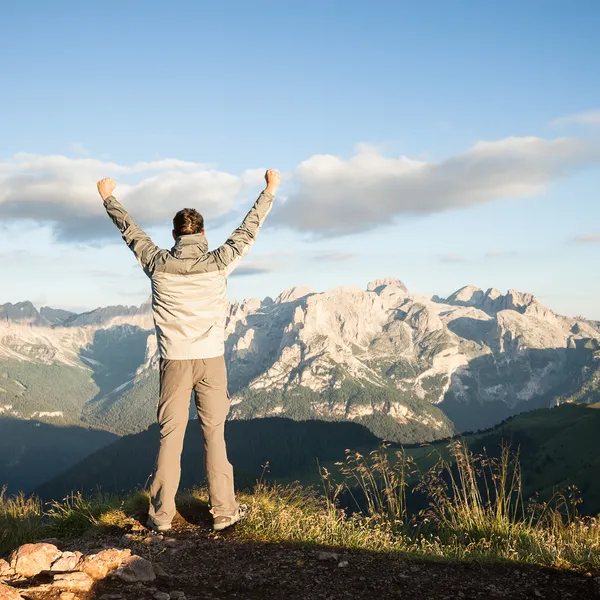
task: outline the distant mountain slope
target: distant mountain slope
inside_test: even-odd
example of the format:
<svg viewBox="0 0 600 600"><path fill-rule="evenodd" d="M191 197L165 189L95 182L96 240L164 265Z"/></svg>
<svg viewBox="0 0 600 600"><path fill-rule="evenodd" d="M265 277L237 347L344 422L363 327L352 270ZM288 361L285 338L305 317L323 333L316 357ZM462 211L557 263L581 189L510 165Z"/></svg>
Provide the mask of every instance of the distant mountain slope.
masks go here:
<svg viewBox="0 0 600 600"><path fill-rule="evenodd" d="M24 421L13 418L0 419L0 489L5 485L9 493L20 491L28 493L42 483L74 465L91 453L110 444L118 437L107 432L72 426L57 426L35 421Z"/></svg>
<svg viewBox="0 0 600 600"><path fill-rule="evenodd" d="M519 456L523 474L524 494L527 499L538 492L542 499L549 499L557 489L575 485L580 491L584 501L582 511L586 514L600 513L600 448L596 442L600 424L600 410L594 406L565 404L552 409L542 409L520 414L491 430L463 438L474 453L484 452L489 456L498 455L503 445L509 445ZM378 447L381 442L364 427L354 423L338 423L318 421L298 422L282 418L270 418L228 422L227 433L229 456L236 472L236 481L239 488L251 486L263 474L263 465L269 464L267 479L319 484L318 463L335 472L335 463L343 459L346 449L358 450L365 454ZM145 486L152 471L158 443L158 427L152 426L148 431L123 438L89 456L78 464L39 487L37 491L45 498L61 497L73 490L94 491L99 487L105 491L120 492ZM202 444L198 423L189 421L182 464L182 488L198 484L203 479ZM413 445L405 447L422 469L428 469L442 455L448 457L448 440L423 446ZM389 453L393 457L398 447L391 447Z"/></svg>
<svg viewBox="0 0 600 600"><path fill-rule="evenodd" d="M509 442L514 449L519 451L524 477L524 493L527 498L537 492L547 500L557 488L565 489L572 484L578 488L584 501L583 510L586 514L597 514L600 510L600 447L597 442L600 425L600 405L565 404L552 409L538 410L521 414L489 432L471 439L470 445L476 453L484 448L489 452L497 451L502 441Z"/></svg>
<svg viewBox="0 0 600 600"><path fill-rule="evenodd" d="M9 358L0 361L0 416L44 420L53 423L79 423L84 405L98 393L98 388L92 378L92 371L86 368L76 368L60 363L36 363Z"/></svg>
<svg viewBox="0 0 600 600"><path fill-rule="evenodd" d="M344 458L345 448L374 448L380 441L364 427L355 423L331 423L320 421L297 422L288 419L272 418L228 422L226 432L229 460L234 464L237 487L251 487L262 475L268 462L267 478L301 478L307 472L314 476L318 459L322 461L335 461ZM61 498L72 490L118 492L145 486L152 472L159 441L159 428L155 424L146 431L125 437L89 456L78 464L39 487L37 491L44 499ZM189 421L182 460L182 486L188 488L201 482L204 478L202 438L197 421Z"/></svg>

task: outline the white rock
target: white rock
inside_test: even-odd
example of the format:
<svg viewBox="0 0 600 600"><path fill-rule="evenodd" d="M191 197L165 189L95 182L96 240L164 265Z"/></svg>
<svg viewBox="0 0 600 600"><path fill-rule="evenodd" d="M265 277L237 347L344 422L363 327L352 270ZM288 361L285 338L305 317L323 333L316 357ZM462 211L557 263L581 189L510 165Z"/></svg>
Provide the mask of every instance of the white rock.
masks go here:
<svg viewBox="0 0 600 600"><path fill-rule="evenodd" d="M52 544L46 543L39 543L35 544L25 544L21 546L11 554L10 561L10 565L14 570L16 574L26 577L32 577L44 571L48 571L55 560L60 557L62 553L57 547Z"/></svg>

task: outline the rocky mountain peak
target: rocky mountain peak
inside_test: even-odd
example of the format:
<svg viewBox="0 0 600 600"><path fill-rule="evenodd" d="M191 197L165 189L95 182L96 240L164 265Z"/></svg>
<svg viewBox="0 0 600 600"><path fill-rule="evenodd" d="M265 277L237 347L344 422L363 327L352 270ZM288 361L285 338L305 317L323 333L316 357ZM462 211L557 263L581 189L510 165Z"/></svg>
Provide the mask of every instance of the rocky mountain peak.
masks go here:
<svg viewBox="0 0 600 600"><path fill-rule="evenodd" d="M475 286L468 285L461 288L449 296L445 301L448 304L460 306L478 306L483 302L485 295L481 289Z"/></svg>
<svg viewBox="0 0 600 600"><path fill-rule="evenodd" d="M442 302L455 306L466 306L476 308L494 317L499 311L509 310L551 321L555 320L556 316L554 312L541 304L533 294L520 292L511 289L504 295L495 288L489 288L486 292L474 286L469 285L459 289Z"/></svg>
<svg viewBox="0 0 600 600"><path fill-rule="evenodd" d="M281 304L284 303L293 302L314 292L309 288L301 286L296 286L284 291L276 298L275 303Z"/></svg>
<svg viewBox="0 0 600 600"><path fill-rule="evenodd" d="M149 320L152 310L151 303L145 302L139 306L123 306L121 305L98 308L92 311L73 316L62 323L66 326L70 327L103 326L115 321L124 320L129 324L135 324L140 325L139 321L144 323Z"/></svg>
<svg viewBox="0 0 600 600"><path fill-rule="evenodd" d="M58 325L63 323L67 320L75 317L77 315L74 312L61 309L57 309L45 306L40 309L40 314L51 323L55 325Z"/></svg>
<svg viewBox="0 0 600 600"><path fill-rule="evenodd" d="M8 303L0 306L0 321L24 325L48 326L52 323L42 316L30 301L25 301L14 304Z"/></svg>
<svg viewBox="0 0 600 600"><path fill-rule="evenodd" d="M368 283L367 287L367 291L374 292L378 292L382 290L387 287L398 288L404 293L408 293L408 290L405 284L398 278L388 278L377 279L372 281Z"/></svg>

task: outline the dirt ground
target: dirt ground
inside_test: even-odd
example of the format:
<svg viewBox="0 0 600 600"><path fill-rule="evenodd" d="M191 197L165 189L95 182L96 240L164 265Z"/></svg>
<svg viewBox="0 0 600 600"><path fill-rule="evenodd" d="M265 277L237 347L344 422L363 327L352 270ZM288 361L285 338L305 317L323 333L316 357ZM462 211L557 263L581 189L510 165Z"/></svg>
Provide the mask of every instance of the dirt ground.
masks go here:
<svg viewBox="0 0 600 600"><path fill-rule="evenodd" d="M208 515L196 509L196 513L185 513L176 519L173 530L164 536L152 535L135 526L130 534L116 533L86 540L84 549L82 543L62 545L87 552L103 546L130 547L134 553L152 561L158 576L154 582L129 584L111 576L98 582L90 594L78 594L78 599L121 600L166 600L168 596L184 600L233 599L322 600L355 599L384 600L388 599L421 600L463 599L467 600L508 599L589 600L600 599L600 578L593 574L580 574L524 565L459 564L443 562L406 560L366 551L344 551L335 556L324 556L323 552L338 552L330 548L311 548L287 544L266 544L243 541L234 528L217 536L210 531ZM46 594L32 594L31 599L51 598Z"/></svg>

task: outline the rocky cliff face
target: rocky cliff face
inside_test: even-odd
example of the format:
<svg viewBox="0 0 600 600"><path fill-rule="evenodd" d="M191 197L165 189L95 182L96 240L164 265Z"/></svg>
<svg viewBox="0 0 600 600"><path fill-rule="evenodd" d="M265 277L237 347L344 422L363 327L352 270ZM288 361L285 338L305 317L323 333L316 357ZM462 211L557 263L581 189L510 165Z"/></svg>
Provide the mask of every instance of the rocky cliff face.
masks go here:
<svg viewBox="0 0 600 600"><path fill-rule="evenodd" d="M352 419L365 422L396 423L446 435L452 430L445 413L462 429L488 426L510 414L553 402L582 372L600 341L600 331L588 320L563 317L546 308L530 294L464 287L445 299L412 295L399 279L371 281L366 290L347 286L318 294L298 287L284 292L276 299L250 299L230 306L227 322L226 356L229 368L234 418L288 414L300 418ZM38 365L65 365L86 371L98 387L98 393L83 412L93 416L112 406L113 412L121 395L135 392L137 384L154 375L157 358L150 307L109 307L81 315L39 314L30 303L0 307L0 376L4 362L17 361ZM143 408L153 415L155 398L145 400ZM62 410L62 406L42 407L48 412Z"/></svg>
<svg viewBox="0 0 600 600"><path fill-rule="evenodd" d="M475 427L492 425L498 413L498 402L504 408L502 418L512 412L537 406L539 401L549 403L548 395L568 383L591 356L584 345L591 339L593 348L600 338L597 330L587 322L557 315L537 301L534 296L510 290L505 296L493 288L487 292L468 286L445 299L414 296L399 280L373 281L364 291L357 288L339 288L323 293L309 293L264 304L253 301L232 305L227 330L229 334L227 352L234 389L271 390L289 390L300 386L318 392L341 386L343 382L351 381L386 389L392 387L398 392L384 405L356 406L350 402L340 414L340 406L322 406L319 414L333 416L332 410L347 418L383 412L397 419L414 419L432 422L433 415L415 414L414 406L436 405L447 408L453 417L457 406L473 412ZM285 405L269 408L275 413L285 412Z"/></svg>

